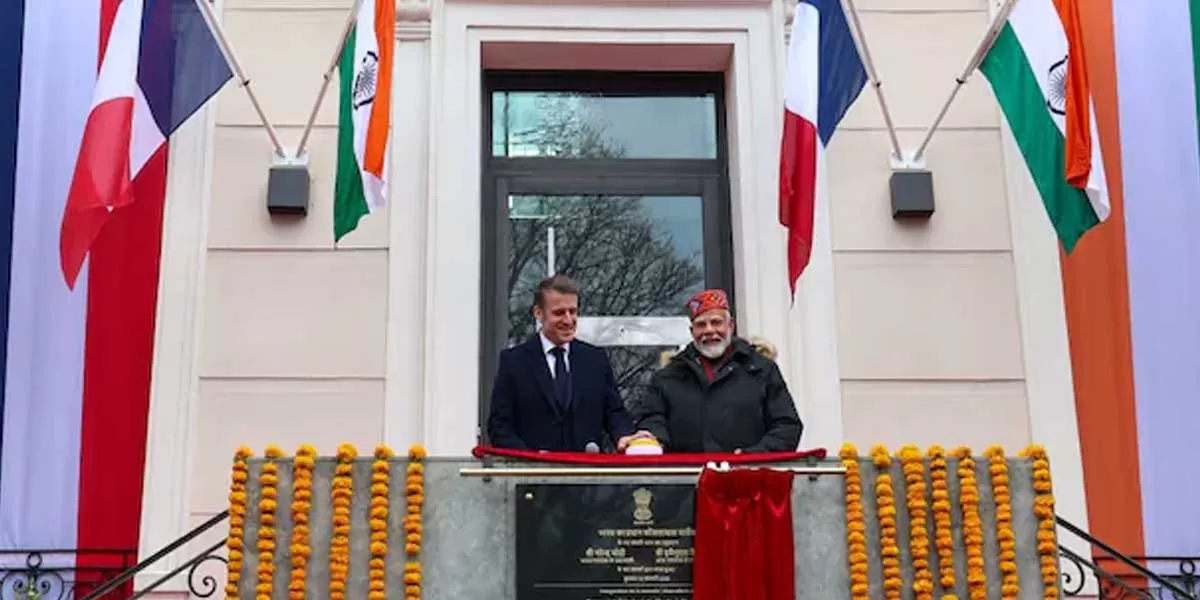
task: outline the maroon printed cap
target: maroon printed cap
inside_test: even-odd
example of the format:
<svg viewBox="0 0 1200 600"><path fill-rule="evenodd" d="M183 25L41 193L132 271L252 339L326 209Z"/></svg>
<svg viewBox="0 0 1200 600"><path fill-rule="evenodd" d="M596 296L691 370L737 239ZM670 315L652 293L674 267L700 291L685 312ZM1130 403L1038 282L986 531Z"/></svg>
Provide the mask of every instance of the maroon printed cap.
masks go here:
<svg viewBox="0 0 1200 600"><path fill-rule="evenodd" d="M730 310L727 294L723 290L717 289L709 289L700 292L691 297L687 303L686 308L690 319L694 319L701 314L713 310L721 309Z"/></svg>

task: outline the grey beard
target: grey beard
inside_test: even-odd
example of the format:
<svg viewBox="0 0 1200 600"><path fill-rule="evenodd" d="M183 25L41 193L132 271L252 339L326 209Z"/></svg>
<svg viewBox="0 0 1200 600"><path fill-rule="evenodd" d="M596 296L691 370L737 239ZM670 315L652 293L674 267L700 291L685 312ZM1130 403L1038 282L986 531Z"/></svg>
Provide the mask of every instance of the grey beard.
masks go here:
<svg viewBox="0 0 1200 600"><path fill-rule="evenodd" d="M729 339L722 339L721 341L708 344L697 344L697 348L700 353L707 358L712 359L716 359L724 355L729 347L730 343Z"/></svg>

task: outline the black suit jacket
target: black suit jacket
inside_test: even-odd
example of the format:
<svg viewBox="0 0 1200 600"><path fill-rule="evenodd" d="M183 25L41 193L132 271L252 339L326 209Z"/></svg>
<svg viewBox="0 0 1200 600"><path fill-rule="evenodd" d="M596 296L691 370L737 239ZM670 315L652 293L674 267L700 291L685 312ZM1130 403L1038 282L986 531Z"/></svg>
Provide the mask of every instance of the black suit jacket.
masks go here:
<svg viewBox="0 0 1200 600"><path fill-rule="evenodd" d="M603 349L577 340L570 342L568 361L572 386L571 402L564 411L555 397L552 375L542 348L540 337L536 335L525 343L501 352L491 396L488 424L489 441L492 445L505 448L557 451L584 451L590 441L602 446L605 432L613 441L634 432L632 421L619 395L608 356Z"/></svg>

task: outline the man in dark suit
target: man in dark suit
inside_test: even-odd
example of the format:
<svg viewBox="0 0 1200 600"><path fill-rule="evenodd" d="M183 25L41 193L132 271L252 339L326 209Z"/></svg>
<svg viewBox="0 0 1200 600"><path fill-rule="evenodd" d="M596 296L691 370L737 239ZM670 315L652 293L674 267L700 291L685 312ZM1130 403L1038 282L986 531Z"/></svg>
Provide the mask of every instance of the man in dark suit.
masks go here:
<svg viewBox="0 0 1200 600"><path fill-rule="evenodd" d="M646 431L637 432L617 390L614 375L606 353L603 349L574 339L578 320L578 288L565 276L557 275L541 281L535 290L533 312L542 330L525 343L501 352L491 396L488 429L491 444L498 447L550 451L584 451L601 446L605 433L613 440L618 450L623 451L633 439L652 436Z"/></svg>

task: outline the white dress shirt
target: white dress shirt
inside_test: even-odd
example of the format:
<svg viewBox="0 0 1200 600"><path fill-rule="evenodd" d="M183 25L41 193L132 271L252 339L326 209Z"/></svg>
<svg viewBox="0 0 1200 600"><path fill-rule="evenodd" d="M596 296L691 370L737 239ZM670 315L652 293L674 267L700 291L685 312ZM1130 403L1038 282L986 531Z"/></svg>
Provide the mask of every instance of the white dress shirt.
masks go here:
<svg viewBox="0 0 1200 600"><path fill-rule="evenodd" d="M546 337L544 333L539 333L539 335L544 354L552 379L554 378L556 363L555 365L556 358L550 351L557 346ZM564 351L563 358L567 372L570 371L570 342L561 346Z"/></svg>

